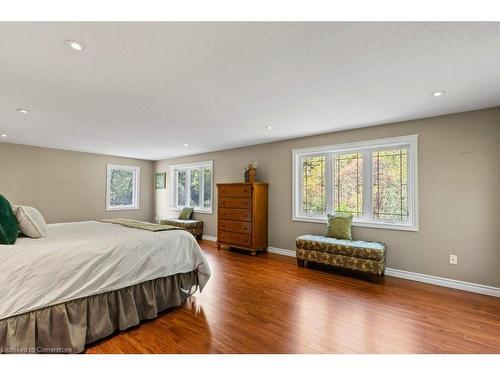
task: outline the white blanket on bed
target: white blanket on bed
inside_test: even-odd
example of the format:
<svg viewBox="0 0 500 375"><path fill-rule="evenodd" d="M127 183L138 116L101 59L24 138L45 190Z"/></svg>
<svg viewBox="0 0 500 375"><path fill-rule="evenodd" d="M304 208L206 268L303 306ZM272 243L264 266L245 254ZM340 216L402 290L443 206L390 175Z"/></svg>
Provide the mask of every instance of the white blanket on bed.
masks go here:
<svg viewBox="0 0 500 375"><path fill-rule="evenodd" d="M0 245L0 319L75 299L118 289L161 277L197 270L201 291L210 277L209 266L198 244L192 235L185 231L178 230L154 232L124 227L120 225L90 221L86 222L55 224L48 225L48 236L40 239L19 238L15 245Z"/></svg>

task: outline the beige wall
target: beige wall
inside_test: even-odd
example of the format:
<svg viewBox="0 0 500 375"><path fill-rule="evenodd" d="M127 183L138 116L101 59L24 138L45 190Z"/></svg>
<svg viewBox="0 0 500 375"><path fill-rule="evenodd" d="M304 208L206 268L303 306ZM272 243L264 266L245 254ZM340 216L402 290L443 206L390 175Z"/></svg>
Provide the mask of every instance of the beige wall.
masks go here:
<svg viewBox="0 0 500 375"><path fill-rule="evenodd" d="M412 134L419 134L419 232L412 232L354 227L353 232L354 238L386 242L388 249L387 267L500 287L500 108L490 109L340 132L193 156L156 162L155 171L168 171L168 166L173 164L206 160L214 160L215 183L242 181L242 169L250 160L258 160L258 180L269 182L269 240L270 246L294 250L294 238L305 233L324 233L324 225L292 221L292 149ZM169 189L155 192L156 212L159 218L178 215L169 211ZM213 214L194 214L205 222L205 234L216 236L216 225L217 209ZM449 253L458 254L458 265L449 265Z"/></svg>
<svg viewBox="0 0 500 375"><path fill-rule="evenodd" d="M30 205L39 209L49 223L88 220L105 217L122 217L145 220L151 220L153 213L153 162L100 155L10 144L0 142L0 193L7 197L12 203ZM108 213L105 209L107 163L139 166L141 179L140 186L139 210L113 211Z"/></svg>

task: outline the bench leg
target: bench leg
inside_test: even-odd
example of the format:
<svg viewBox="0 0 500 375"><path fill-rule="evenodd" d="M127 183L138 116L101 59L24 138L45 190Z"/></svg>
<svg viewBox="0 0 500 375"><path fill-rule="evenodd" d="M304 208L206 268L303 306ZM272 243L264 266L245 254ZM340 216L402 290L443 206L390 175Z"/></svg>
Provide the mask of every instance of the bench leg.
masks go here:
<svg viewBox="0 0 500 375"><path fill-rule="evenodd" d="M304 267L305 265L305 261L301 259L297 259L297 263L299 267Z"/></svg>
<svg viewBox="0 0 500 375"><path fill-rule="evenodd" d="M372 281L373 282L379 284L383 279L384 275L383 273L379 275L377 274L372 275L371 279Z"/></svg>

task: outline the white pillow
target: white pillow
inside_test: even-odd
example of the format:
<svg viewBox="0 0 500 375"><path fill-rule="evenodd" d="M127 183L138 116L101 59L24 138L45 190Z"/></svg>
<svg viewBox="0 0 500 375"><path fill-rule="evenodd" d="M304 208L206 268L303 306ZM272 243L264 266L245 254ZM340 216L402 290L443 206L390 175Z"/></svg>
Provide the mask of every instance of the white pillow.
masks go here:
<svg viewBox="0 0 500 375"><path fill-rule="evenodd" d="M32 238L41 238L47 236L46 223L43 217L39 211L35 208L30 206L17 206L15 212L16 217L19 225L20 231L25 235Z"/></svg>

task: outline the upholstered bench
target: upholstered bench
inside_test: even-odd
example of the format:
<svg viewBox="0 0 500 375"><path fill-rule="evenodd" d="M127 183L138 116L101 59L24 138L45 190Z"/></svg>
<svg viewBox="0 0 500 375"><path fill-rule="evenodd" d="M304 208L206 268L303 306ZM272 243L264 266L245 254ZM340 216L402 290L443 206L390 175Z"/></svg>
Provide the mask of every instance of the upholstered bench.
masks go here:
<svg viewBox="0 0 500 375"><path fill-rule="evenodd" d="M198 220L184 220L175 218L162 220L161 219L160 224L165 225L170 225L182 228L190 232L196 239L201 240L203 233L203 222Z"/></svg>
<svg viewBox="0 0 500 375"><path fill-rule="evenodd" d="M317 235L304 235L296 238L296 253L298 265L302 267L308 262L319 263L352 270L359 271L380 277L384 275L385 269L386 248L384 243L373 242L346 240Z"/></svg>

